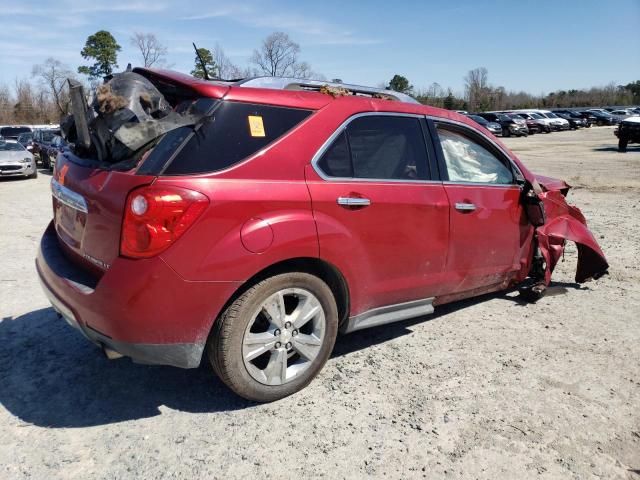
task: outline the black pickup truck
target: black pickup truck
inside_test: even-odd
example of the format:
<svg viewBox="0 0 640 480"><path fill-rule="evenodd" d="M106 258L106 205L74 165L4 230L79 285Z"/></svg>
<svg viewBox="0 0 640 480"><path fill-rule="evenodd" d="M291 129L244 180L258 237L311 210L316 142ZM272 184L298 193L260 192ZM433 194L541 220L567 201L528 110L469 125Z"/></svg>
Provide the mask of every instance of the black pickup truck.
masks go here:
<svg viewBox="0 0 640 480"><path fill-rule="evenodd" d="M628 143L640 143L640 116L635 117L629 117L621 121L618 127L614 130L614 134L618 137L618 152L626 152Z"/></svg>

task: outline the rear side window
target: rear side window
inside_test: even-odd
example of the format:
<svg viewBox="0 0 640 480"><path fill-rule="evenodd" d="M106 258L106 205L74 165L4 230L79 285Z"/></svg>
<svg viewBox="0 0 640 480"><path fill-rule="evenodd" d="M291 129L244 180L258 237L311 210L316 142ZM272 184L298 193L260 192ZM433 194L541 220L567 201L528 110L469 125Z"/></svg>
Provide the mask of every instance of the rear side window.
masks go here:
<svg viewBox="0 0 640 480"><path fill-rule="evenodd" d="M423 180L429 178L427 152L420 119L413 117L382 115L369 115L354 119L334 141L319 160L317 166L325 175L332 177L391 180Z"/></svg>
<svg viewBox="0 0 640 480"><path fill-rule="evenodd" d="M221 102L211 115L206 117L203 124L195 130L163 173L169 175L177 175L213 172L230 167L264 148L290 130L310 115L311 111L307 110L234 102Z"/></svg>

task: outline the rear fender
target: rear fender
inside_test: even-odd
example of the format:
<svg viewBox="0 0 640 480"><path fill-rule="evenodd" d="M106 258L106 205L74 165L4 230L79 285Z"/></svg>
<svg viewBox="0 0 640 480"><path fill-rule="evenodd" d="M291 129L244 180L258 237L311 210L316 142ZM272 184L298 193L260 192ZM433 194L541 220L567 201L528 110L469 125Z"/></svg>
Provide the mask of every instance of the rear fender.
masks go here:
<svg viewBox="0 0 640 480"><path fill-rule="evenodd" d="M539 249L546 263L544 281L548 285L553 271L564 250L566 240L576 243L578 251L578 260L575 280L580 284L592 278L596 279L606 273L608 266L605 256L593 235L587 227L585 218L580 210L576 207L568 204L560 190L540 192L538 196L542 202L546 216L546 221L544 225L537 227L536 234Z"/></svg>

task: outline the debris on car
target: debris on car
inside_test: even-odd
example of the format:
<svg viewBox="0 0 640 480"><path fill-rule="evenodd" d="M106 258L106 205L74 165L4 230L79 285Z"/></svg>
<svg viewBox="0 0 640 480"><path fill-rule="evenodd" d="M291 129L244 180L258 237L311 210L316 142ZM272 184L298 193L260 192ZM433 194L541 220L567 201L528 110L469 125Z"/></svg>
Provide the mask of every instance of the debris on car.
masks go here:
<svg viewBox="0 0 640 480"><path fill-rule="evenodd" d="M124 160L130 159L144 147L150 148L159 137L176 128L195 125L203 116L202 112L197 114L189 109L180 113L176 112L154 85L146 78L137 73L127 71L122 73L115 74L104 84L97 87L95 96L90 108L85 104L80 107L86 115L72 115L63 122L62 128L65 139L76 144L76 155L87 157L95 157L98 161L116 164ZM85 145L78 141L78 116L82 122L86 122L89 138ZM81 86L76 81L69 79L70 88L82 91ZM85 103L84 95L78 95L78 101Z"/></svg>

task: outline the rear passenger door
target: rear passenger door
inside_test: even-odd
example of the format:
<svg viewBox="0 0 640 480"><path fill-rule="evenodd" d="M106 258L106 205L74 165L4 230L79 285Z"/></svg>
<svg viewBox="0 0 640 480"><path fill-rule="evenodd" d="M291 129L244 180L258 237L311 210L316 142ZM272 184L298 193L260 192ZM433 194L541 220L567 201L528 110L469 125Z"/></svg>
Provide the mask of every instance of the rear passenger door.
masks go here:
<svg viewBox="0 0 640 480"><path fill-rule="evenodd" d="M346 276L350 291L352 316L373 308L431 297L439 293L449 239L448 201L441 182L433 180L435 161L432 146L425 143L426 123L423 117L408 115L372 113L357 115L336 131L316 155L307 170L307 180L318 230L321 257L336 266Z"/></svg>
<svg viewBox="0 0 640 480"><path fill-rule="evenodd" d="M521 189L517 182L513 164L499 148L483 135L469 127L447 122L435 122L434 136L441 174L450 206L450 238L446 268L454 281L451 294L500 285L512 278L520 269L521 250L528 245L530 229L520 202Z"/></svg>

